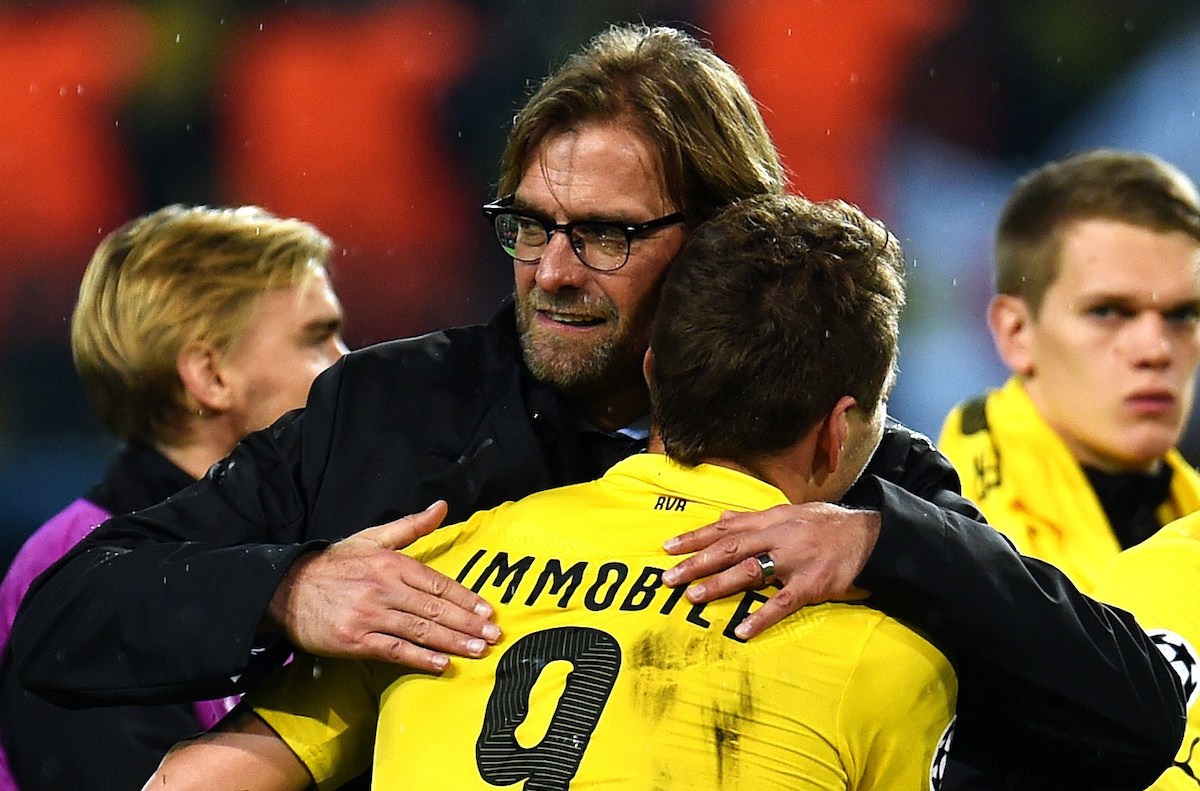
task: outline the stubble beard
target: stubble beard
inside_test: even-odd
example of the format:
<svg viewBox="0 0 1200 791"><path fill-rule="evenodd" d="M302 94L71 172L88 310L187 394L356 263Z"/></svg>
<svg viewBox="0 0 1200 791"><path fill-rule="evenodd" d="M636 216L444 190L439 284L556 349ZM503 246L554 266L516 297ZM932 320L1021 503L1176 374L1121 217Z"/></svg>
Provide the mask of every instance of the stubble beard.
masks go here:
<svg viewBox="0 0 1200 791"><path fill-rule="evenodd" d="M517 322L523 358L528 369L537 380L552 386L570 397L584 399L603 397L622 387L630 377L629 370L637 377L644 351L629 350L630 341L610 311L609 320L611 329L604 337L596 341L574 340L541 330L534 323L535 309L527 295L526 300L518 303Z"/></svg>

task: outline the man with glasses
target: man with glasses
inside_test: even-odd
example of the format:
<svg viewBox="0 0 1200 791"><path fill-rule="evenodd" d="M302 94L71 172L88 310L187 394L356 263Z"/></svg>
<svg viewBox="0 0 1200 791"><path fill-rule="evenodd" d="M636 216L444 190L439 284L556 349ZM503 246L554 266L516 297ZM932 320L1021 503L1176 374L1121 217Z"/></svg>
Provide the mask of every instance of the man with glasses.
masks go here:
<svg viewBox="0 0 1200 791"><path fill-rule="evenodd" d="M499 221L500 241L525 257L546 237L536 261L514 260L515 297L488 326L458 328L351 353L313 385L307 408L248 438L203 481L164 504L108 522L33 587L12 634L13 653L26 684L48 696L78 702L212 697L245 688L297 647L318 655L379 659L437 673L447 668L450 654L478 658L501 636L480 596L394 550L441 522L554 486L593 479L645 442L650 403L641 368L660 285L690 228L741 198L784 191L784 173L754 101L730 66L678 30L612 27L548 78L516 117L502 164L497 195L513 197ZM674 586L702 573L720 572L686 594L692 602L778 574L783 590L737 628L744 639L802 605L848 595L855 583L872 591L872 604L916 627L953 660L961 681L956 751L976 765L1117 789L1144 786L1167 765L1182 734L1183 702L1165 661L1130 617L1085 598L1052 568L1026 562L959 497L954 472L926 440L889 421L877 452L843 504L784 505L738 521L714 544L663 575ZM712 530L667 543L673 551L699 548ZM685 220L639 230L639 225L682 212ZM625 243L610 251L615 228Z"/></svg>

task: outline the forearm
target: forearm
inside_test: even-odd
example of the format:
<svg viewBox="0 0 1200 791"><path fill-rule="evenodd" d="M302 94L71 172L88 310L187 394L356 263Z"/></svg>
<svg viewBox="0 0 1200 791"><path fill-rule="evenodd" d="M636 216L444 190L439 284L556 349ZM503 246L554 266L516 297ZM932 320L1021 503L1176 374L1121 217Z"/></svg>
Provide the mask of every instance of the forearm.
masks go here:
<svg viewBox="0 0 1200 791"><path fill-rule="evenodd" d="M255 545L219 548L191 543L156 543L130 550L97 542L82 545L37 580L19 611L11 637L13 660L24 686L63 705L175 702L218 697L241 690L255 671L281 662L288 649L280 642L273 651L255 652L261 618L281 576L303 547Z"/></svg>
<svg viewBox="0 0 1200 791"><path fill-rule="evenodd" d="M233 677L241 680L272 657L251 655L266 606L288 567L304 549L306 507L295 462L299 423L295 417L247 438L203 479L152 508L108 520L35 581L19 610L12 634L13 653L22 682L50 699L69 705L169 702L219 697L238 690Z"/></svg>
<svg viewBox="0 0 1200 791"><path fill-rule="evenodd" d="M1053 566L1019 555L1009 542L985 524L936 507L890 484L881 481L882 522L879 540L858 582L873 592L872 603L920 631L951 658L960 679L960 723L954 750L959 759L999 766L1027 765L1036 770L1062 765L1073 782L1082 781L1098 788L1143 788L1169 764L1183 733L1184 707L1170 668L1131 616L1083 595Z"/></svg>
<svg viewBox="0 0 1200 791"><path fill-rule="evenodd" d="M312 779L304 765L266 724L251 712L236 712L214 731L176 745L164 758L158 769L143 787L145 791L301 791L313 788Z"/></svg>

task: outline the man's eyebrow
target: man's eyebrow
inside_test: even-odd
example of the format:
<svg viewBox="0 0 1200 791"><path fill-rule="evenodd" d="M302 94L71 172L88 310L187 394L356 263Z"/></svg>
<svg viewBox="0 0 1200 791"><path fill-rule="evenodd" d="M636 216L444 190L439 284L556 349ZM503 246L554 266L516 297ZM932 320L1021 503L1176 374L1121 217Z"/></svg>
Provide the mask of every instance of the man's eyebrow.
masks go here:
<svg viewBox="0 0 1200 791"><path fill-rule="evenodd" d="M1089 292L1079 295L1074 301L1086 305L1096 305L1100 304L1127 307L1132 307L1137 305L1141 300L1125 293L1103 292Z"/></svg>
<svg viewBox="0 0 1200 791"><path fill-rule="evenodd" d="M1172 313L1187 309L1200 309L1200 296L1187 297L1176 300L1152 300L1149 304L1140 297L1122 293L1096 292L1079 296L1077 302L1086 306L1107 305L1133 310L1150 308L1165 313Z"/></svg>
<svg viewBox="0 0 1200 791"><path fill-rule="evenodd" d="M1196 311L1200 312L1200 297L1181 300L1162 306L1161 310L1166 313L1177 313L1181 311L1188 310Z"/></svg>
<svg viewBox="0 0 1200 791"><path fill-rule="evenodd" d="M320 318L309 321L304 326L304 332L309 333L314 333L335 332L341 329L344 325L344 317L340 316L332 316L325 318Z"/></svg>
<svg viewBox="0 0 1200 791"><path fill-rule="evenodd" d="M629 215L619 211L606 214L592 212L579 215L569 215L566 222L605 222L623 225L636 225L645 220L638 220L630 219ZM532 216L544 221L554 223L552 214L543 210L529 205L518 198L514 198L512 204L506 208Z"/></svg>

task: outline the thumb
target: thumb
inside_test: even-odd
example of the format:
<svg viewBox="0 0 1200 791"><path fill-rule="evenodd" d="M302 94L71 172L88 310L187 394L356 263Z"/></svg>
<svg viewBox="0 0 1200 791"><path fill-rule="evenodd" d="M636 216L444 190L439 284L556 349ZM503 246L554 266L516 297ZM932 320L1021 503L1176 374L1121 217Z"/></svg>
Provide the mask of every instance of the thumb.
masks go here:
<svg viewBox="0 0 1200 791"><path fill-rule="evenodd" d="M405 516L384 524L362 530L357 535L378 544L382 548L395 550L404 548L417 539L434 531L446 517L449 505L443 500L437 500L420 513Z"/></svg>

